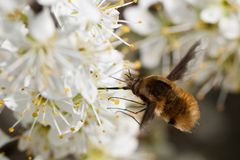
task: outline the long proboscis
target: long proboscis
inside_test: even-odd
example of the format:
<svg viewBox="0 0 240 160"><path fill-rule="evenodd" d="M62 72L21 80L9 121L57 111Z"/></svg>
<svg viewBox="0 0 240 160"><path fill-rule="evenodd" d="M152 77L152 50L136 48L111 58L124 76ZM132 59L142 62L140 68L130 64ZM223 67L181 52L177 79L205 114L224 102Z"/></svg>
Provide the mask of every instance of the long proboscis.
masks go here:
<svg viewBox="0 0 240 160"><path fill-rule="evenodd" d="M130 90L130 88L128 87L102 87L98 88L98 90Z"/></svg>

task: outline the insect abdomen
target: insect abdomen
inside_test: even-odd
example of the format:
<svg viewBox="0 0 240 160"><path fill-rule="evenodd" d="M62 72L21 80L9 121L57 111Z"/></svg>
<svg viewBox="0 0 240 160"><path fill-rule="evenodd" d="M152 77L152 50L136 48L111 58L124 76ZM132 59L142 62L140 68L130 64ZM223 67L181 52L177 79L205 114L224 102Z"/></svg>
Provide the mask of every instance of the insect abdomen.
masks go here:
<svg viewBox="0 0 240 160"><path fill-rule="evenodd" d="M197 102L193 96L187 92L180 88L176 86L176 88L174 88L174 91L176 95L176 97L172 99L168 99L164 107L164 109L161 115L161 116L166 122L170 123L182 131L190 132L191 130L196 124L200 117L200 113L199 108Z"/></svg>

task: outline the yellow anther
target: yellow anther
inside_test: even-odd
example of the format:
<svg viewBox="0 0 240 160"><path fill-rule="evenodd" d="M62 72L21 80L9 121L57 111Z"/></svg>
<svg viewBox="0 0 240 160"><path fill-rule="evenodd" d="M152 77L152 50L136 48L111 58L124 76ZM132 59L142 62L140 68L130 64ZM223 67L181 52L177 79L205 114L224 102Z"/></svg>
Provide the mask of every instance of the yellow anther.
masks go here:
<svg viewBox="0 0 240 160"><path fill-rule="evenodd" d="M120 104L120 100L118 99L114 99L113 102L115 105L119 105Z"/></svg>
<svg viewBox="0 0 240 160"><path fill-rule="evenodd" d="M74 108L79 108L80 106L80 102L76 102L74 105Z"/></svg>
<svg viewBox="0 0 240 160"><path fill-rule="evenodd" d="M84 126L88 126L89 124L88 120L87 122L86 120L84 123Z"/></svg>
<svg viewBox="0 0 240 160"><path fill-rule="evenodd" d="M165 35L170 33L169 28L168 27L164 27L163 29L162 27L162 33L165 34Z"/></svg>
<svg viewBox="0 0 240 160"><path fill-rule="evenodd" d="M73 128L70 128L70 131L73 132L75 131L75 128L71 127Z"/></svg>
<svg viewBox="0 0 240 160"><path fill-rule="evenodd" d="M71 15L75 15L79 13L76 9L75 11L71 12Z"/></svg>
<svg viewBox="0 0 240 160"><path fill-rule="evenodd" d="M128 46L132 49L135 49L135 45L134 44L130 44L130 46Z"/></svg>
<svg viewBox="0 0 240 160"><path fill-rule="evenodd" d="M34 98L33 101L32 101L35 106L39 103L39 102L38 98Z"/></svg>
<svg viewBox="0 0 240 160"><path fill-rule="evenodd" d="M12 133L16 130L12 127L8 129L9 133Z"/></svg>
<svg viewBox="0 0 240 160"><path fill-rule="evenodd" d="M134 69L140 69L142 65L141 63L142 62L138 60L134 62Z"/></svg>
<svg viewBox="0 0 240 160"><path fill-rule="evenodd" d="M46 111L46 109L43 108L42 111L44 114Z"/></svg>
<svg viewBox="0 0 240 160"><path fill-rule="evenodd" d="M121 28L122 32L127 33L131 32L130 31L130 28L127 26L122 26Z"/></svg>
<svg viewBox="0 0 240 160"><path fill-rule="evenodd" d="M62 138L63 140L64 136L63 134L59 134L58 136L61 140Z"/></svg>
<svg viewBox="0 0 240 160"><path fill-rule="evenodd" d="M4 100L2 99L0 99L0 108L4 106Z"/></svg>
<svg viewBox="0 0 240 160"><path fill-rule="evenodd" d="M36 118L38 115L38 113L37 112L33 112L32 115L32 117Z"/></svg>
<svg viewBox="0 0 240 160"><path fill-rule="evenodd" d="M64 92L66 95L69 91L70 93L70 88L68 87L67 86L64 90Z"/></svg>
<svg viewBox="0 0 240 160"><path fill-rule="evenodd" d="M78 48L78 51L83 52L87 51L86 50L86 48L82 47Z"/></svg>

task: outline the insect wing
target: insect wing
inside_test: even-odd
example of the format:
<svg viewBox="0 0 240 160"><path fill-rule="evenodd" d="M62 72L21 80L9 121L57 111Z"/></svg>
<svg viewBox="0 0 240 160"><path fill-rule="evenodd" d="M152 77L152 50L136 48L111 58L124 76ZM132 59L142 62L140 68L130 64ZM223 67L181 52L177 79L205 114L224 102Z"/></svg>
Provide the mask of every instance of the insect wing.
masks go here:
<svg viewBox="0 0 240 160"><path fill-rule="evenodd" d="M199 54L201 50L196 49L201 45L201 41L200 40L196 42L191 46L191 47L186 54L180 61L173 69L168 75L167 78L168 79L172 81L174 81L182 79L188 70L188 66L190 61L191 61L195 58L197 54Z"/></svg>

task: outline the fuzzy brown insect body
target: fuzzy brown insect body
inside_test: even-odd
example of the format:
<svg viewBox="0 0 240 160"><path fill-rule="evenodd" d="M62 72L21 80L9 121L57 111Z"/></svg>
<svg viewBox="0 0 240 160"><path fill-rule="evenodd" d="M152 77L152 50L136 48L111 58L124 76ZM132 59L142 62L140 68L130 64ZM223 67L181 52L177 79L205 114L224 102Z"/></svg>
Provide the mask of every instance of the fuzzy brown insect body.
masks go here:
<svg viewBox="0 0 240 160"><path fill-rule="evenodd" d="M174 81L182 78L184 74L187 70L187 66L188 62L194 58L197 52L196 49L200 44L199 40L191 47L187 53L182 59L175 67L166 78L158 75L154 75L143 78L133 78L130 76L128 76L127 81L128 86L136 96L140 97L145 104L147 106L141 122L141 127L148 121L152 119L156 116L161 117L165 121L181 131L190 132L196 124L200 117L200 113L199 109L198 104L194 97L189 93L175 84Z"/></svg>
<svg viewBox="0 0 240 160"><path fill-rule="evenodd" d="M147 107L142 120L141 125L142 126L149 120L153 119L155 115L156 116L160 117L166 122L172 125L178 129L189 132L193 128L197 122L200 116L199 108L196 100L191 94L179 87L173 82L169 80L164 77L156 75L157 76L151 76L141 79L139 79L137 83L132 90L135 95L139 97L145 102Z"/></svg>

